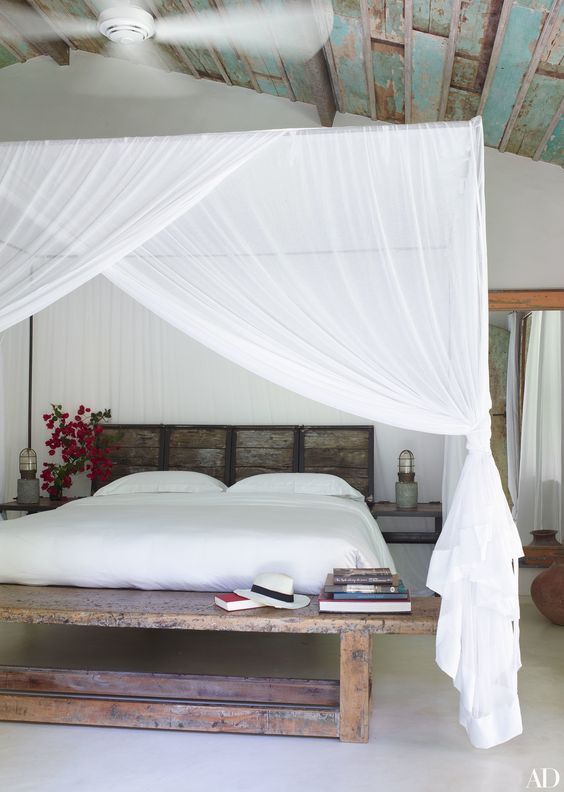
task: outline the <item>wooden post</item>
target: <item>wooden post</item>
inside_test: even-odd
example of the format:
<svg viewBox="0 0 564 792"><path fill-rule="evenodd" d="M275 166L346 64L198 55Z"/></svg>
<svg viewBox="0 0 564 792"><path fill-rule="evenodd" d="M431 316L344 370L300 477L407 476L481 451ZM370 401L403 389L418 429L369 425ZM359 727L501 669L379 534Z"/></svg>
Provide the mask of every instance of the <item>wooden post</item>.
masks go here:
<svg viewBox="0 0 564 792"><path fill-rule="evenodd" d="M340 716L339 737L341 741L364 743L368 742L369 733L371 645L371 640L368 632L360 632L346 631L341 634L340 649Z"/></svg>

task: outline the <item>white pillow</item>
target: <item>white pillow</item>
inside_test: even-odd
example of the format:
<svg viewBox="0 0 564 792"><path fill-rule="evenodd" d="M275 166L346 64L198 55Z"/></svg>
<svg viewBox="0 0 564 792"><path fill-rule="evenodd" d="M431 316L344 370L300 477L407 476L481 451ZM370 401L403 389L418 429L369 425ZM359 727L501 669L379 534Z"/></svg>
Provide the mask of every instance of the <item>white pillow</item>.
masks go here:
<svg viewBox="0 0 564 792"><path fill-rule="evenodd" d="M301 494L329 495L357 500L364 500L364 495L341 478L335 475L318 473L272 473L270 474L260 474L248 477L234 484L229 488L228 493L278 493Z"/></svg>
<svg viewBox="0 0 564 792"><path fill-rule="evenodd" d="M224 492L228 489L222 482L208 475L191 471L149 471L132 474L122 477L99 489L93 496L97 497L118 494L141 493L177 493Z"/></svg>

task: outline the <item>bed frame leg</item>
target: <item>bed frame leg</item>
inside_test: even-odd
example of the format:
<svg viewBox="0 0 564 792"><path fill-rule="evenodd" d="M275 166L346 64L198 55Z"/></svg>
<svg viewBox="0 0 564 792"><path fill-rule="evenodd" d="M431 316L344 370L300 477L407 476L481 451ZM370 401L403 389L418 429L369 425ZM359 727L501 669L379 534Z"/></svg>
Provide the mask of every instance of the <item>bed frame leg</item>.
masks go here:
<svg viewBox="0 0 564 792"><path fill-rule="evenodd" d="M341 741L367 743L369 736L370 692L370 683L372 659L372 643L370 634L366 632L346 631L341 634L340 645L340 719L339 736Z"/></svg>

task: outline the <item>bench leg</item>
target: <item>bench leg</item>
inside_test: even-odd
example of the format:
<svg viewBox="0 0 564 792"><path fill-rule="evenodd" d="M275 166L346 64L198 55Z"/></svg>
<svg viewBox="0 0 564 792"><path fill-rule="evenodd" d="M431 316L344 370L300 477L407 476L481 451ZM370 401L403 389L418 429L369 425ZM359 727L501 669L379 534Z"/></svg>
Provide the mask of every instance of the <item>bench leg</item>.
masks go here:
<svg viewBox="0 0 564 792"><path fill-rule="evenodd" d="M367 633L350 631L341 633L340 644L340 719L339 736L341 741L348 742L368 742L369 731L370 697L370 679L372 659L372 647L371 636Z"/></svg>

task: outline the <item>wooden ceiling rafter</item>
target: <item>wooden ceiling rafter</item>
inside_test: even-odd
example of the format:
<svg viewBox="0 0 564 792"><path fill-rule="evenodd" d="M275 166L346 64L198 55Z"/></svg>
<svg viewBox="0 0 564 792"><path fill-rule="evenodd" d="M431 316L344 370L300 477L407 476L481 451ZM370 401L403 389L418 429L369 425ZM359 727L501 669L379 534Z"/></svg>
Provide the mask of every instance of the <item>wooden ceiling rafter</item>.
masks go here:
<svg viewBox="0 0 564 792"><path fill-rule="evenodd" d="M563 0L554 0L552 7L546 18L528 67L516 98L502 138L498 149L504 153L508 145L510 137L540 62L541 58L553 36L555 35L557 27L560 23L560 11L562 7Z"/></svg>
<svg viewBox="0 0 564 792"><path fill-rule="evenodd" d="M443 73L438 119L440 121L445 120L450 87L451 86L458 33L462 0L453 0L452 7L449 33Z"/></svg>
<svg viewBox="0 0 564 792"><path fill-rule="evenodd" d="M253 89L258 93L263 93L262 89L257 81L256 76L252 68L248 57L231 42L229 42L231 47L243 65ZM222 0L213 0L215 6L219 13L225 15L225 7Z"/></svg>
<svg viewBox="0 0 564 792"><path fill-rule="evenodd" d="M551 137L564 114L564 97L552 118L546 131L533 156L533 161L539 161Z"/></svg>
<svg viewBox="0 0 564 792"><path fill-rule="evenodd" d="M378 113L372 57L372 49L368 0L360 0L361 23L363 46L363 53L369 103L370 118L377 121Z"/></svg>
<svg viewBox="0 0 564 792"><path fill-rule="evenodd" d="M484 83L477 110L477 115L482 115L483 111L488 99L492 83L495 75L508 25L510 15L513 5L513 0L504 0L497 28Z"/></svg>
<svg viewBox="0 0 564 792"><path fill-rule="evenodd" d="M286 89L290 101L295 102L296 100L296 96L288 76L286 68L281 56L275 34L267 20L267 26L272 38L274 48L273 52L273 56L279 70L281 79ZM263 7L259 0L253 0L253 3L257 9L263 9Z"/></svg>
<svg viewBox="0 0 564 792"><path fill-rule="evenodd" d="M344 112L344 104L342 87L338 76L333 51L329 41L323 46L323 52L328 70L331 84L332 93L335 103L337 111Z"/></svg>
<svg viewBox="0 0 564 792"><path fill-rule="evenodd" d="M233 83L226 70L217 50L206 41L206 47L223 80L228 85L232 87ZM182 7L187 14L192 14L196 17L196 12L191 1L192 0L179 0Z"/></svg>
<svg viewBox="0 0 564 792"><path fill-rule="evenodd" d="M309 84L312 91L320 122L323 127L332 127L337 108L328 66L324 54L323 50L319 50L306 64L306 72Z"/></svg>
<svg viewBox="0 0 564 792"><path fill-rule="evenodd" d="M411 123L412 117L412 79L413 57L413 0L404 0L404 102L405 124Z"/></svg>

